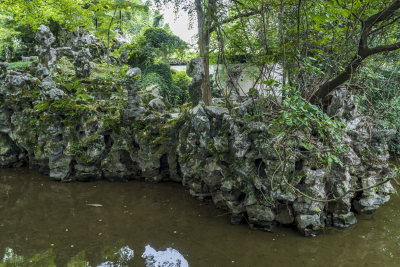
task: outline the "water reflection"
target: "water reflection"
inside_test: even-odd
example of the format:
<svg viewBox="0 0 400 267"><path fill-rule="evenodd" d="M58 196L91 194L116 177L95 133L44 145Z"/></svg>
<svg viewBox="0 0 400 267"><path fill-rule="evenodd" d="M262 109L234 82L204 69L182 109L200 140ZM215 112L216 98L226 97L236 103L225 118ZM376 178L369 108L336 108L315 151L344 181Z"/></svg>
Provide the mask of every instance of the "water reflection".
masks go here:
<svg viewBox="0 0 400 267"><path fill-rule="evenodd" d="M66 266L70 267L91 266L146 266L146 261L156 266L165 262L183 266L267 266L397 266L400 261L400 199L397 195L374 215L368 218L358 218L359 223L355 227L342 231L331 229L321 236L314 238L303 238L292 228L277 228L271 233L250 230L245 225L239 226L230 225L224 211L215 209L213 205L195 200L178 184L146 184L141 182L117 183L102 182L61 184L30 170L0 170L0 267L13 266Z"/></svg>
<svg viewBox="0 0 400 267"><path fill-rule="evenodd" d="M106 261L98 265L98 267L122 267L129 266L129 262L134 258L134 251L127 246L125 246L121 248L116 252L109 256L106 256Z"/></svg>
<svg viewBox="0 0 400 267"><path fill-rule="evenodd" d="M160 266L165 267L189 267L188 263L181 253L180 254L177 250L170 248L168 248L164 251L157 251L149 245L145 246L145 251L142 255L142 259L143 257L146 261L146 266L149 267L156 267Z"/></svg>
<svg viewBox="0 0 400 267"><path fill-rule="evenodd" d="M149 245L147 245L142 256L145 262L142 263L149 267L189 267L188 263L181 253L174 249L168 248L164 251L157 251ZM6 248L6 250L2 262L0 262L0 267L15 266L42 266L40 267L56 266L54 261L55 257L52 248L42 253L36 253L33 257L26 259L22 256L17 255L12 248ZM124 246L115 252L105 256L105 261L97 265L97 267L127 267L133 265L132 259L134 258L134 251L127 246ZM89 267L93 266L86 259L86 255L85 251L81 251L67 263L67 267Z"/></svg>
<svg viewBox="0 0 400 267"><path fill-rule="evenodd" d="M17 255L12 248L7 248L4 256L2 262L0 262L0 267L17 266L51 266L56 266L54 262L54 261L55 256L53 254L52 248L42 253L35 254L34 256L27 259L26 259L22 256Z"/></svg>

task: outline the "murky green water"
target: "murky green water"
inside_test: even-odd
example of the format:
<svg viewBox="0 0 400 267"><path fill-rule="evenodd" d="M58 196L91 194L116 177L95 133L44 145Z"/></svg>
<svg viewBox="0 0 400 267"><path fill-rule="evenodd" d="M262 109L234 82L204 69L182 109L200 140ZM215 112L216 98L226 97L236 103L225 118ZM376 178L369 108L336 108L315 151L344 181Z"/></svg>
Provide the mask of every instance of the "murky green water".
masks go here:
<svg viewBox="0 0 400 267"><path fill-rule="evenodd" d="M327 230L325 235L312 238L303 238L292 228L279 228L272 233L249 230L246 225L238 226L230 225L226 214L211 205L194 200L179 184L159 184L153 185L140 182L118 183L101 182L64 184L52 181L47 177L30 170L0 170L0 255L0 266L52 266L100 266L146 266L146 262L180 261L182 266L214 266L400 266L400 199L397 195L370 218L359 218L359 223L353 228L342 231L336 230Z"/></svg>

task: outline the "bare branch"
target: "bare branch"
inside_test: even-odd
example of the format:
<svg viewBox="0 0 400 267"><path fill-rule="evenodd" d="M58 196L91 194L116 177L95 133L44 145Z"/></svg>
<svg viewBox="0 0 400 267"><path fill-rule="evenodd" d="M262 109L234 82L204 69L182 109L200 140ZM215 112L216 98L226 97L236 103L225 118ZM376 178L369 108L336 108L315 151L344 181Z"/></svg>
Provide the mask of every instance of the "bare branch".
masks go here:
<svg viewBox="0 0 400 267"><path fill-rule="evenodd" d="M390 18L395 12L397 10L400 8L400 0L394 0L387 8L380 12L376 14L369 17L365 22L367 27L372 26L378 23L386 20Z"/></svg>
<svg viewBox="0 0 400 267"><path fill-rule="evenodd" d="M392 51L399 49L400 49L400 42L398 43L397 43L389 45L385 45L372 48L369 48L368 50L368 54L371 55L383 52L387 52Z"/></svg>
<svg viewBox="0 0 400 267"><path fill-rule="evenodd" d="M370 35L375 33L383 29L384 28L389 26L393 24L400 19L400 17L396 17L396 18L389 22L377 28L370 32Z"/></svg>
<svg viewBox="0 0 400 267"><path fill-rule="evenodd" d="M214 23L214 25L213 25L208 29L210 33L216 30L216 28L224 24L232 22L240 18L243 18L253 16L260 13L258 12L260 11L251 11L251 12L235 15L235 16L227 18L219 22Z"/></svg>

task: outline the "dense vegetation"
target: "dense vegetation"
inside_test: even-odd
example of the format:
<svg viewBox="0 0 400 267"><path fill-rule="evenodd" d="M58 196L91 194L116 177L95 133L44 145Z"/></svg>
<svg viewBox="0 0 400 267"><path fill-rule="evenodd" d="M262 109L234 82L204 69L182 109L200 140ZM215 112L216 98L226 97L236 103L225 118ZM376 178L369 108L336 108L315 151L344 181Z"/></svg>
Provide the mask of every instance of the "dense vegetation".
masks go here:
<svg viewBox="0 0 400 267"><path fill-rule="evenodd" d="M167 98L170 105L176 107L189 101L187 89L190 79L184 74L169 69L170 58L178 58L183 62L189 58L188 46L169 30L169 26L163 24L162 15L152 10L169 2L191 14L194 21L198 23L198 46L194 48L204 62L206 79L202 83L204 103L211 104L211 92L222 92L214 77L209 72L209 64L223 64L227 70L232 64L245 63L259 68L253 75L258 76L257 80L265 83L264 91L250 90L251 96L268 95L267 91L283 88L285 102L274 102L283 110L281 116L293 110L304 112L290 119L298 121L298 116L314 117L314 110L299 108L306 102L323 106L327 95L338 86L348 86L356 93L363 112L380 119L385 126L399 130L400 101L398 95L399 68L396 51L400 46L398 33L400 0L373 1L335 0L326 1L288 0L237 1L201 0L184 1L180 0L156 0L155 5L137 0L109 0L93 1L85 0L41 1L4 0L0 5L0 57L2 61L19 62L22 56L35 55L33 34L41 24L49 25L56 37L58 45L63 45L69 33L78 29L93 32L102 43L104 52L97 61L122 67L128 65L141 67L143 74L143 88L155 83L160 86L162 95ZM282 80L277 80L267 74L275 64L282 68ZM400 152L400 135L392 139L391 146L392 152ZM293 121L287 120L286 124L291 127Z"/></svg>
<svg viewBox="0 0 400 267"><path fill-rule="evenodd" d="M102 180L119 181L142 179L148 182L176 181L187 187L191 195L201 198L211 198L216 206L228 210L232 223L241 223L244 217L250 224L269 230L276 223L296 226L306 236L320 234L327 225L345 228L357 223L355 213L370 214L389 199L394 190L390 181L397 181L398 169L391 167L389 147L395 156L400 153L400 111L398 63L400 0L371 1L241 0L157 0L152 4L138 0L62 1L3 1L0 5L1 14L0 58L0 82L0 167L17 167L29 164L61 182ZM193 23L197 20L198 42L193 48L173 34L160 13L153 8L172 3L192 16ZM186 72L174 71L170 65L187 63Z"/></svg>

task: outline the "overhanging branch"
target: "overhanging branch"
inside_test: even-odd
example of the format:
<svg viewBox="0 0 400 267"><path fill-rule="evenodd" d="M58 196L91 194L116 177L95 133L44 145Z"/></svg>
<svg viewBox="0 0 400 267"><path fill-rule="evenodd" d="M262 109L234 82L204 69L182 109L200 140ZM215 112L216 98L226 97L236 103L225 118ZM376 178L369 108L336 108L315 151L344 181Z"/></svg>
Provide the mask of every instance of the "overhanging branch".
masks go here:
<svg viewBox="0 0 400 267"><path fill-rule="evenodd" d="M210 33L216 30L216 28L224 24L232 22L237 19L242 18L253 16L259 13L259 11L254 11L246 13L236 15L225 19L219 22L214 23L209 29L209 31Z"/></svg>

